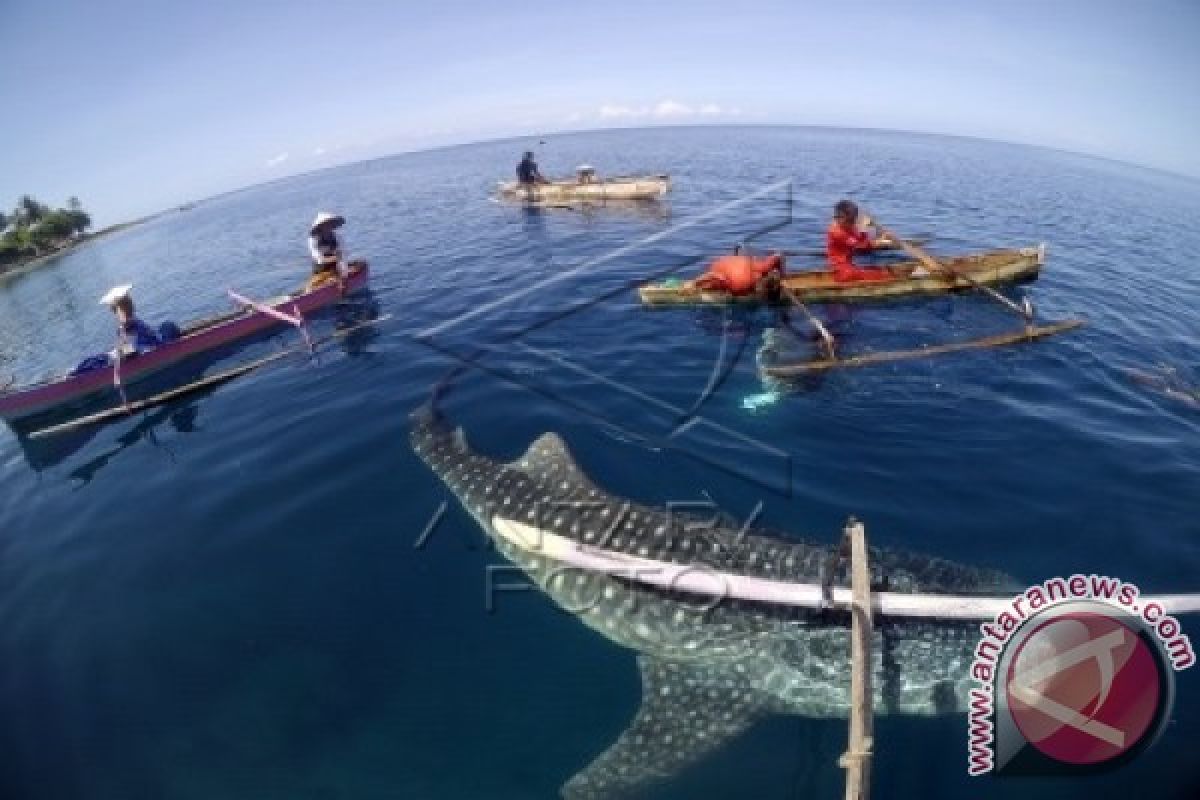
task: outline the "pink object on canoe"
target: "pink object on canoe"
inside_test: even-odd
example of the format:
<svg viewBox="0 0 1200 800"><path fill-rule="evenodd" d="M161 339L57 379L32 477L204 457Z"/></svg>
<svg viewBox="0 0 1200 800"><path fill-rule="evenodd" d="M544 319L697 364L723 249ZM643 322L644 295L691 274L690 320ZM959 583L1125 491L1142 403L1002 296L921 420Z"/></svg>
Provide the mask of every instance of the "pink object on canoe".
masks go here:
<svg viewBox="0 0 1200 800"><path fill-rule="evenodd" d="M127 385L184 360L253 335L280 324L275 315L249 309L217 320L188 325L180 338L134 357L121 360L121 383ZM112 370L98 369L75 375L70 375L0 391L0 418L12 421L42 413L107 392L115 394ZM307 314L336 303L342 297L337 284L329 284L314 290L278 298L267 303L272 309L290 317L296 313ZM347 291L360 289L368 283L369 271L365 261L352 265L345 281Z"/></svg>

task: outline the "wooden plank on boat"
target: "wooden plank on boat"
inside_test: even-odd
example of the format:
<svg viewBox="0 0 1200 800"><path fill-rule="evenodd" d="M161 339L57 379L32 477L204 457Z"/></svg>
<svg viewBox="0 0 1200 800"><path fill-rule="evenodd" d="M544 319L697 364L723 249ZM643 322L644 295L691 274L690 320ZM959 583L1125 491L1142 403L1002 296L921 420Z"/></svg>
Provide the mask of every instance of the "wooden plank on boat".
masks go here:
<svg viewBox="0 0 1200 800"><path fill-rule="evenodd" d="M774 365L765 365L760 369L765 377L788 378L840 368L863 367L899 361L924 358L970 350L991 348L1033 341L1069 331L1082 326L1085 322L1080 319L1072 319L1041 326L1029 326L1017 331L966 341L926 346L909 350L876 352L852 356L846 356L833 360L827 358L804 362Z"/></svg>

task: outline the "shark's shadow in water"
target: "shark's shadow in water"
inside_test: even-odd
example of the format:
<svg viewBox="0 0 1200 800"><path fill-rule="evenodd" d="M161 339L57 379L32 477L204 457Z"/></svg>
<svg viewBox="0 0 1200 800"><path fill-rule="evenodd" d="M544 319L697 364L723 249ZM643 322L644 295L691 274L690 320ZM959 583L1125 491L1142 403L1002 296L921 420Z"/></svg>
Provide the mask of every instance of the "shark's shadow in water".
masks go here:
<svg viewBox="0 0 1200 800"><path fill-rule="evenodd" d="M755 529L745 531L720 524L701 528L686 516L611 496L583 474L556 433L543 434L516 462L502 463L471 451L461 430L451 429L437 408L440 386L430 403L413 415L410 443L508 559L521 568L552 600L606 637L636 652L642 683L642 704L627 728L610 747L562 787L567 798L624 797L671 776L734 737L764 715L778 713L822 718L846 716L849 706L849 640L847 615L735 600L712 601L566 565L533 548L518 547L495 529L496 519L509 520L594 547L652 559L784 581L817 583L832 546L801 542ZM979 631L972 623L880 620L873 649L876 712L930 715L966 710L968 670ZM997 594L1017 589L1015 581L1002 573L900 551L871 548L872 582L896 592Z"/></svg>

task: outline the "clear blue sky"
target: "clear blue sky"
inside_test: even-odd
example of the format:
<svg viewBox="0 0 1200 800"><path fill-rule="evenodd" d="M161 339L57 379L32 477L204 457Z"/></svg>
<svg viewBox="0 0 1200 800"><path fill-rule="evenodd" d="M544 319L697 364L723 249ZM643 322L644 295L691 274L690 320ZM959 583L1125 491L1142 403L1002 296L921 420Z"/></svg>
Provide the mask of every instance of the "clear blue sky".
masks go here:
<svg viewBox="0 0 1200 800"><path fill-rule="evenodd" d="M679 123L787 123L860 126L951 133L1047 145L1200 176L1200 3L1195 0L947 2L604 0L600 2L347 2L58 0L0 0L0 48L5 64L0 82L0 207L27 191L55 204L77 194L104 224L283 175L394 152L506 135L613 126Z"/></svg>

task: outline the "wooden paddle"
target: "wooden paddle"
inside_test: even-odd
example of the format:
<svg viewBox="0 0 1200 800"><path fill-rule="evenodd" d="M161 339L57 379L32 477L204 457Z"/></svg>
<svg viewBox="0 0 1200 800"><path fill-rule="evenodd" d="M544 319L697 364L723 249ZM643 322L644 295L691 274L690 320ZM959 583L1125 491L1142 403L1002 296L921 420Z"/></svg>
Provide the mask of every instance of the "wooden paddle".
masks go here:
<svg viewBox="0 0 1200 800"><path fill-rule="evenodd" d="M798 297L793 291L781 286L782 292L792 304L799 308L818 332L822 339L828 360L832 362L837 360L835 349L835 339L825 326Z"/></svg>
<svg viewBox="0 0 1200 800"><path fill-rule="evenodd" d="M872 216L868 215L869 223L875 227L880 236L888 238L910 256L920 262L924 267L932 272L964 281L1024 318L1028 322L1032 322L1032 308L1027 305L1023 307L997 291L979 282L970 276L940 263L919 246L903 239L885 228Z"/></svg>

